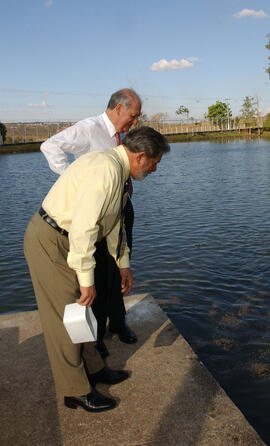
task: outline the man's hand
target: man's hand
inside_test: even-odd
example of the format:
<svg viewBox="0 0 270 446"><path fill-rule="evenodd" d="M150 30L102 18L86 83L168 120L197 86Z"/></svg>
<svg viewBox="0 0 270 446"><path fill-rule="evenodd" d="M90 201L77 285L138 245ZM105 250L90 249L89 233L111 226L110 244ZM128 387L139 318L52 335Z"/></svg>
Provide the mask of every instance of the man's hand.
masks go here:
<svg viewBox="0 0 270 446"><path fill-rule="evenodd" d="M133 279L132 274L130 268L120 268L121 282L121 290L125 297L131 290L133 281Z"/></svg>
<svg viewBox="0 0 270 446"><path fill-rule="evenodd" d="M81 295L80 299L77 299L76 302L81 305L90 307L94 300L96 296L96 292L95 287L93 284L92 286L86 287L80 286L80 289Z"/></svg>

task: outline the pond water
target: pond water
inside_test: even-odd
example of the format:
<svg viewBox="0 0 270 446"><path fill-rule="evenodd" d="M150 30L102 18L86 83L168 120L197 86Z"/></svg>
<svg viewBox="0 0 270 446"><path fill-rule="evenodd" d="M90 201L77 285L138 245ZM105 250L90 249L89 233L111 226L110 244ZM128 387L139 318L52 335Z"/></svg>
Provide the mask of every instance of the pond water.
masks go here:
<svg viewBox="0 0 270 446"><path fill-rule="evenodd" d="M266 442L270 445L270 430L268 420L270 409L270 366L269 362L270 326L270 142L262 139L226 142L171 143L171 153L163 157L156 173L151 175L144 182L134 182L134 196L133 200L135 211L134 244L132 263L135 293L148 292L155 297L169 317L219 382ZM41 153L0 156L1 191L0 264L0 313L36 310L36 305L30 279L23 255L23 236L28 221L57 177L50 171Z"/></svg>

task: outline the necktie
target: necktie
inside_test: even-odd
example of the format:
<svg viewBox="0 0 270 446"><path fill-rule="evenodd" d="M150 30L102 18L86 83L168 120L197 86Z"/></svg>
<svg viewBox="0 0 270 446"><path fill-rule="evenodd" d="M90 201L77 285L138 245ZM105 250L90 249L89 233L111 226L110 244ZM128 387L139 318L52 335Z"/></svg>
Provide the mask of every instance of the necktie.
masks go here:
<svg viewBox="0 0 270 446"><path fill-rule="evenodd" d="M132 197L133 191L133 187L132 182L130 176L128 179L128 190L130 198ZM120 145L120 137L118 132L116 132L115 135L117 143L117 145Z"/></svg>
<svg viewBox="0 0 270 446"><path fill-rule="evenodd" d="M115 133L115 134L117 145L120 145L120 137L118 132Z"/></svg>
<svg viewBox="0 0 270 446"><path fill-rule="evenodd" d="M129 186L128 181L127 181L124 186L124 189L122 194L121 203L121 208L120 213L121 211L120 222L120 226L118 242L117 249L117 257L116 255L117 261L120 257L121 247L122 244L123 234L124 218L125 216L124 197L125 195L128 191L129 190Z"/></svg>

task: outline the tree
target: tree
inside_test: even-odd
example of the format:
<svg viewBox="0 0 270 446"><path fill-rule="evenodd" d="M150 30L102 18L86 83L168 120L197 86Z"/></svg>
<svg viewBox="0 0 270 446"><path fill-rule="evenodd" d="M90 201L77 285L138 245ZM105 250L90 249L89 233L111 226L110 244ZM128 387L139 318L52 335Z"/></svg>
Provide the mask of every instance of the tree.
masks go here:
<svg viewBox="0 0 270 446"><path fill-rule="evenodd" d="M148 120L149 122L149 119L146 114L142 111L138 119L138 121L135 127L136 127L136 128L147 124L145 124Z"/></svg>
<svg viewBox="0 0 270 446"><path fill-rule="evenodd" d="M206 116L207 119L212 120L212 119L219 120L225 120L232 116L232 113L230 107L227 103L219 101L218 101L213 105L208 107L208 113Z"/></svg>
<svg viewBox="0 0 270 446"><path fill-rule="evenodd" d="M7 130L5 125L4 124L0 122L0 134L2 137L3 143L5 143Z"/></svg>
<svg viewBox="0 0 270 446"><path fill-rule="evenodd" d="M168 114L160 112L158 113L157 113L151 116L151 121L157 122L164 121L166 119L167 115Z"/></svg>
<svg viewBox="0 0 270 446"><path fill-rule="evenodd" d="M264 120L263 127L268 130L270 129L270 113L268 113L265 118Z"/></svg>
<svg viewBox="0 0 270 446"><path fill-rule="evenodd" d="M255 106L257 103L256 99L255 98L250 96L246 96L243 102L241 109L241 116L244 118L252 118L256 116L256 114L257 110Z"/></svg>
<svg viewBox="0 0 270 446"><path fill-rule="evenodd" d="M186 116L187 119L189 114L189 109L186 107L182 105L176 110L176 114L180 116L185 114Z"/></svg>
<svg viewBox="0 0 270 446"><path fill-rule="evenodd" d="M268 42L265 46L269 51L270 49L270 34L267 34ZM267 71L268 74L270 78L270 63L269 61L268 68L265 69L266 73ZM270 56L269 55L268 60L270 60Z"/></svg>

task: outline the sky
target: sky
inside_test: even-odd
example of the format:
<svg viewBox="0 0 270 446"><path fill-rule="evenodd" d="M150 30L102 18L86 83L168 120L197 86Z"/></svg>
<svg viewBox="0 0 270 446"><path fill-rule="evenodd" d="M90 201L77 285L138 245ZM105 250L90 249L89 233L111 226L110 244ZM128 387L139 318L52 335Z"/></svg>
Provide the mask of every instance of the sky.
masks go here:
<svg viewBox="0 0 270 446"><path fill-rule="evenodd" d="M217 100L228 101L234 116L238 116L245 96L257 97L261 116L270 111L270 79L264 68L268 67L270 51L265 48L270 30L270 0L195 0L191 2L180 0L137 0L133 2L126 0L1 0L1 19L0 32L1 50L0 73L0 122L57 121L74 121L102 113L106 108L110 96L114 91L126 87L135 89L142 98L142 110L149 117L157 113L166 113L167 119L177 119L175 112L181 104L189 109L190 117L200 119Z"/></svg>

